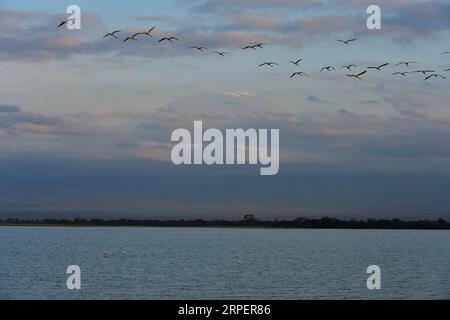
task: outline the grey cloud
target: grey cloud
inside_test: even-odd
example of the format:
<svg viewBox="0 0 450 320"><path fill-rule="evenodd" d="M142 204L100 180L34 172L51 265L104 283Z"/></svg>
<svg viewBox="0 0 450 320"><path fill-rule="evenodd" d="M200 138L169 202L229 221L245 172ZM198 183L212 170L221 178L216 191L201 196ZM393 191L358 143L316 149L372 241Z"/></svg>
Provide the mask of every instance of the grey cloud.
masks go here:
<svg viewBox="0 0 450 320"><path fill-rule="evenodd" d="M20 112L20 108L14 105L1 105L0 103L0 113L11 113Z"/></svg>

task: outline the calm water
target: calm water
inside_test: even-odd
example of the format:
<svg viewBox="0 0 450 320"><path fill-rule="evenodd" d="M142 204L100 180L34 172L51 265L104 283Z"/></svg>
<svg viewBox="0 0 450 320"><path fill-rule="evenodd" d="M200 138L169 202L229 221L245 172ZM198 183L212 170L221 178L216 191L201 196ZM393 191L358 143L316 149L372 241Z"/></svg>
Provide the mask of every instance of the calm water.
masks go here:
<svg viewBox="0 0 450 320"><path fill-rule="evenodd" d="M303 299L320 298L331 299L352 298L375 299L399 298L450 299L450 232L444 231L292 230L128 228L40 228L0 227L0 299L227 299L241 298L258 299ZM380 265L382 272L382 291L369 291L366 286L367 267L373 264ZM66 267L73 264L81 266L82 290L69 291L66 287ZM104 257L105 250L110 253L109 257ZM127 252L121 255L121 246Z"/></svg>

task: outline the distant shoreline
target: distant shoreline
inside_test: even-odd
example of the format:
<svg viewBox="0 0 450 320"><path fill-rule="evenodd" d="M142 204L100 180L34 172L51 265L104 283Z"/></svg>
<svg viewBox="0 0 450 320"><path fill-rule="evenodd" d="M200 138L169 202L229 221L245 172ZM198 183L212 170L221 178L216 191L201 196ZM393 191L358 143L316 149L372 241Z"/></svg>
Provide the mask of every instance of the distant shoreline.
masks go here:
<svg viewBox="0 0 450 320"><path fill-rule="evenodd" d="M441 219L433 221L427 220L405 221L398 219L390 219L342 220L334 218L330 218L326 217L318 219L299 218L292 220L258 220L252 215L246 215L243 220L205 220L201 219L193 220L145 220L123 219L54 219L0 219L0 227L111 227L134 227L138 228L149 227L155 228L159 227L164 228L231 228L266 229L341 229L356 230L360 229L373 230L450 230L450 222Z"/></svg>

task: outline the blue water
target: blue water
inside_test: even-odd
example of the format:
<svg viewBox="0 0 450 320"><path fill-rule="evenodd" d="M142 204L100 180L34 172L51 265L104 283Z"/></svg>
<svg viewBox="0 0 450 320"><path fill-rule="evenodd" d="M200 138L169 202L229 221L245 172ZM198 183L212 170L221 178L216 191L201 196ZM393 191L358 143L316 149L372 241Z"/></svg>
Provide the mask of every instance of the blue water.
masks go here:
<svg viewBox="0 0 450 320"><path fill-rule="evenodd" d="M218 229L110 228L0 227L0 299L240 299L318 299L450 299L450 232L446 231L308 230ZM366 284L368 266L373 264L381 266L382 290L368 290ZM81 290L68 290L66 286L66 270L69 265L79 265L81 269ZM110 253L106 258L104 252Z"/></svg>

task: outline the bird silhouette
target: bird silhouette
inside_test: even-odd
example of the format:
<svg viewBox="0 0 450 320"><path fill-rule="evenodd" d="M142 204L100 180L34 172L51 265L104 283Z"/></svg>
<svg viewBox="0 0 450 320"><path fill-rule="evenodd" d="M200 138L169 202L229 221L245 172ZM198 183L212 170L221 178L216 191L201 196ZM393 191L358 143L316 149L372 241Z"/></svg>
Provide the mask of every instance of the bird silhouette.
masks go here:
<svg viewBox="0 0 450 320"><path fill-rule="evenodd" d="M450 70L450 69L446 69L446 70L443 71L445 72L449 72Z"/></svg>
<svg viewBox="0 0 450 320"><path fill-rule="evenodd" d="M417 64L417 62L411 61L404 61L406 62L401 62L396 64L396 66L405 65L407 67L409 67L410 64Z"/></svg>
<svg viewBox="0 0 450 320"><path fill-rule="evenodd" d="M197 46L193 46L189 48L191 49L195 49L203 53L205 50L210 50L206 47Z"/></svg>
<svg viewBox="0 0 450 320"><path fill-rule="evenodd" d="M356 69L357 66L353 64L350 64L348 65L341 66L343 67L341 69L345 68L349 70L350 72L354 66Z"/></svg>
<svg viewBox="0 0 450 320"><path fill-rule="evenodd" d="M119 30L117 30L115 31L107 33L104 37L103 35L103 39L108 37L112 37L117 39L118 37L117 38L116 34L122 32Z"/></svg>
<svg viewBox="0 0 450 320"><path fill-rule="evenodd" d="M153 37L151 34L156 28L156 26L153 26L153 27L148 30L148 31L140 33L143 35L144 35L148 36Z"/></svg>
<svg viewBox="0 0 450 320"><path fill-rule="evenodd" d="M244 50L252 49L256 50L256 47L253 45L248 45L242 48Z"/></svg>
<svg viewBox="0 0 450 320"><path fill-rule="evenodd" d="M293 73L290 77L291 79L298 75L299 76L309 76L304 72L297 72Z"/></svg>
<svg viewBox="0 0 450 320"><path fill-rule="evenodd" d="M355 75L353 74L348 74L345 76L355 78L359 80L362 80L361 76L367 73L367 70L364 71L360 73Z"/></svg>
<svg viewBox="0 0 450 320"><path fill-rule="evenodd" d="M434 77L435 78L441 78L446 80L447 78L439 74L432 74L430 75L424 79L427 80L428 80Z"/></svg>
<svg viewBox="0 0 450 320"><path fill-rule="evenodd" d="M379 71L381 71L382 68L388 66L389 64L390 63L387 63L383 64L379 66L376 67L370 66L366 68L370 69L375 69Z"/></svg>
<svg viewBox="0 0 450 320"><path fill-rule="evenodd" d="M126 42L130 40L137 41L139 41L133 37L135 36L133 34L132 36L128 36L121 42Z"/></svg>
<svg viewBox="0 0 450 320"><path fill-rule="evenodd" d="M334 67L330 66L325 66L327 67L323 67L320 72L323 72L324 70L331 71L329 72L334 71L335 73L336 69Z"/></svg>
<svg viewBox="0 0 450 320"><path fill-rule="evenodd" d="M440 55L445 55L450 54L450 51L446 51L448 52L444 52Z"/></svg>
<svg viewBox="0 0 450 320"><path fill-rule="evenodd" d="M223 57L228 54L230 53L226 52L216 51L211 51L214 53L218 55Z"/></svg>
<svg viewBox="0 0 450 320"><path fill-rule="evenodd" d="M58 28L63 26L67 24L69 20L61 20L61 22L59 23L57 27L58 27Z"/></svg>
<svg viewBox="0 0 450 320"><path fill-rule="evenodd" d="M300 66L300 62L301 62L305 59L299 59L295 61L290 61L288 62L297 66Z"/></svg>
<svg viewBox="0 0 450 320"><path fill-rule="evenodd" d="M272 66L277 66L280 64L273 62L265 62L261 64L257 67L267 66L274 67Z"/></svg>
<svg viewBox="0 0 450 320"><path fill-rule="evenodd" d="M436 71L432 70L418 70L411 72L414 73L422 73L423 75L427 75L427 73L433 73Z"/></svg>
<svg viewBox="0 0 450 320"><path fill-rule="evenodd" d="M411 74L411 72L396 72L392 74L395 75L400 75L404 77L408 74Z"/></svg>
<svg viewBox="0 0 450 320"><path fill-rule="evenodd" d="M350 43L355 41L357 40L355 37L354 39L344 40L335 40L342 43L343 43L347 45L350 45Z"/></svg>
<svg viewBox="0 0 450 320"><path fill-rule="evenodd" d="M174 39L176 41L180 41L179 39L173 36L169 37L165 37L161 38L158 42L162 42L167 41L171 43L173 43Z"/></svg>

